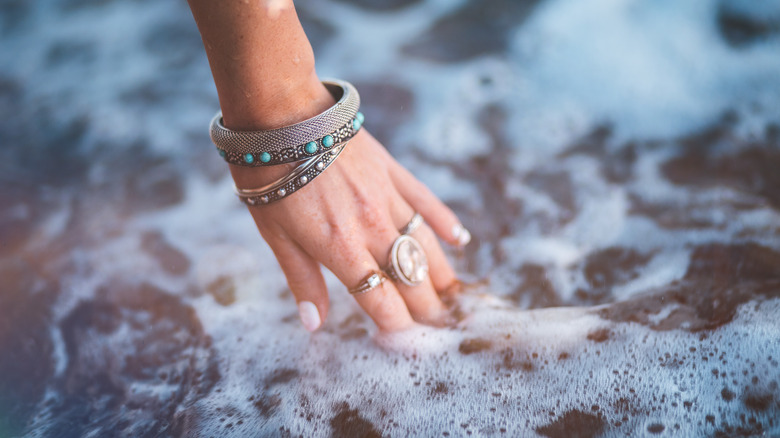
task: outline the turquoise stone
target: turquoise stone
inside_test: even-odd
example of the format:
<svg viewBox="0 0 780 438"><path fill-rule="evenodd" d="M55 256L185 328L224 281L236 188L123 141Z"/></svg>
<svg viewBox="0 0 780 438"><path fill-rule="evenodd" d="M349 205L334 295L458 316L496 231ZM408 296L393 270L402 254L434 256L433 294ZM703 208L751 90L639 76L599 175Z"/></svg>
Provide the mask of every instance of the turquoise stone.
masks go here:
<svg viewBox="0 0 780 438"><path fill-rule="evenodd" d="M250 164L254 161L254 157L253 155L248 153L249 154L245 154L244 158L245 162Z"/></svg>
<svg viewBox="0 0 780 438"><path fill-rule="evenodd" d="M361 126L364 121L365 117L362 112L357 112L356 117L356 119L360 122Z"/></svg>
<svg viewBox="0 0 780 438"><path fill-rule="evenodd" d="M322 145L327 148L331 147L334 143L334 138L330 135L326 135L322 140Z"/></svg>
<svg viewBox="0 0 780 438"><path fill-rule="evenodd" d="M309 142L305 145L305 152L309 154L313 154L317 152L318 148L316 142L313 141ZM324 145L324 140L323 143Z"/></svg>
<svg viewBox="0 0 780 438"><path fill-rule="evenodd" d="M271 155L267 152L262 152L259 157L261 162L266 163L268 163L271 159Z"/></svg>
<svg viewBox="0 0 780 438"><path fill-rule="evenodd" d="M219 149L218 150L219 155L223 158L225 158L226 154L225 150Z"/></svg>
<svg viewBox="0 0 780 438"><path fill-rule="evenodd" d="M354 128L352 129L356 131L360 129L361 125L361 124L360 120L356 118L357 119L354 119L352 123L353 127Z"/></svg>

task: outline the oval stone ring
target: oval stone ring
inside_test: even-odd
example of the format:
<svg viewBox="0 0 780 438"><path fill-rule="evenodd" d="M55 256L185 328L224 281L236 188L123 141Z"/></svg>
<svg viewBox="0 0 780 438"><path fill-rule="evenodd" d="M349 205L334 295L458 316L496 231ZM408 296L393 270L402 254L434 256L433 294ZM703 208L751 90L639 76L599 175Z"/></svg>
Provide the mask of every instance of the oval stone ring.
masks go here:
<svg viewBox="0 0 780 438"><path fill-rule="evenodd" d="M388 275L392 280L401 282L409 286L415 286L420 284L424 281L428 274L428 265L427 258L421 244L415 239L408 235L400 235L394 242L390 252L390 266L387 267L386 271Z"/></svg>

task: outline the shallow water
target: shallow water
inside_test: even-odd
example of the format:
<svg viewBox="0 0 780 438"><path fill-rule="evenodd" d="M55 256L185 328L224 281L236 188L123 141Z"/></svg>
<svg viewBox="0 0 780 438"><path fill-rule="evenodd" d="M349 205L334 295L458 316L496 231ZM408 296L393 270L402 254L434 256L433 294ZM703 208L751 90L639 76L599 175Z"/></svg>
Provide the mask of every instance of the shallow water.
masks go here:
<svg viewBox="0 0 780 438"><path fill-rule="evenodd" d="M242 205L233 198L228 173L211 146L205 127L218 104L198 33L183 1L72 0L27 2L11 0L0 5L0 132L4 147L0 151L0 436L482 436L780 436L780 57L780 8L771 2L578 1L299 1L301 17L317 54L320 75L348 78L361 90L367 128L458 213L475 237L468 249L449 253L463 278L473 284L458 302L462 322L450 329L425 328L394 336L380 335L330 274L332 310L322 330L312 336L303 330L282 275Z"/></svg>

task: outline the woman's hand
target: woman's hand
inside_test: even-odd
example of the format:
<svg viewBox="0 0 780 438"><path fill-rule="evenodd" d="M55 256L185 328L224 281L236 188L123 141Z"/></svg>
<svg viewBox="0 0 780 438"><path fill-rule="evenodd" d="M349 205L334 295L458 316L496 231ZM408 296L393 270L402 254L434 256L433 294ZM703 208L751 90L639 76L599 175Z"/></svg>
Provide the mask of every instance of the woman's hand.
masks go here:
<svg viewBox="0 0 780 438"><path fill-rule="evenodd" d="M370 273L388 267L391 245L416 211L427 221L411 235L423 245L429 264L429 277L422 284L414 286L388 281L369 291L355 296L358 302L382 330L392 331L407 328L415 321L430 324L442 323L447 313L439 296L456 283L456 277L439 244L435 234L452 245L464 245L470 237L451 210L390 156L384 148L364 128L353 138L335 162L314 181L285 199L266 206L249 207L263 237L273 250L297 301L304 326L311 331L317 329L326 318L329 304L328 293L320 268L320 263L333 272L347 288L357 287ZM244 168L233 165L232 170L239 188L250 188L261 184L250 182L267 169Z"/></svg>
<svg viewBox="0 0 780 438"><path fill-rule="evenodd" d="M394 160L378 142L363 130L356 135L334 163L315 180L288 197L272 204L250 208L259 230L274 252L296 298L305 327L312 331L320 326L328 312L328 295L319 264L326 266L349 288L357 287L370 273L386 267L391 245L417 210L430 225L420 228L412 234L423 246L429 262L429 278L417 287L388 282L355 298L382 330L400 330L418 321L431 324L440 322L446 311L438 295L455 282L455 276L433 233L454 244L465 244L470 237L452 212ZM225 128L241 131L272 129L303 121L334 105L334 100L320 81L314 69L314 54L299 21L291 0L259 0L252 2L200 0L188 0L202 37L217 89ZM252 168L231 165L231 172L238 188L251 189L261 187L285 174L294 166L286 165Z"/></svg>

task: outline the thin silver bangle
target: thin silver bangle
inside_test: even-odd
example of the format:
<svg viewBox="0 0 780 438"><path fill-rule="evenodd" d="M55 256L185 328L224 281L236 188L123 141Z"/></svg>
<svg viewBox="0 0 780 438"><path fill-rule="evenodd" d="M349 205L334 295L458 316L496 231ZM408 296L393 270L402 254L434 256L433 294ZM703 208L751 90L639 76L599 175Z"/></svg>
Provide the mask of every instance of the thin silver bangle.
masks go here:
<svg viewBox="0 0 780 438"><path fill-rule="evenodd" d="M346 147L348 142L334 146L329 152L309 159L295 168L290 173L279 179L271 183L261 187L252 189L241 189L237 187L234 188L236 194L242 202L250 206L260 206L267 205L285 198L299 190L309 183L327 169Z"/></svg>

